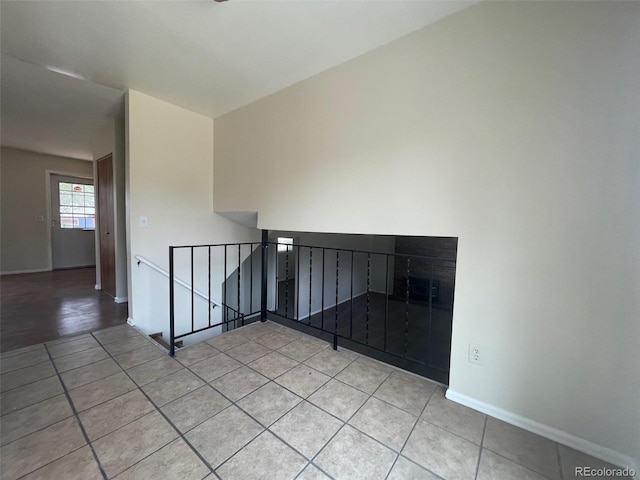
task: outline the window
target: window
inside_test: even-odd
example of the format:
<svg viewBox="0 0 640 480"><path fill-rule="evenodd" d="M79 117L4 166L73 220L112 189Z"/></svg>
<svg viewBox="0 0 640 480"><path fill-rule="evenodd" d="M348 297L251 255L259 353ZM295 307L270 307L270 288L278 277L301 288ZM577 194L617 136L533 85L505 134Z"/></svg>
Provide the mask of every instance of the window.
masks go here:
<svg viewBox="0 0 640 480"><path fill-rule="evenodd" d="M277 241L278 245L277 246L277 252L281 252L292 251L293 239L294 238L278 237Z"/></svg>
<svg viewBox="0 0 640 480"><path fill-rule="evenodd" d="M93 185L87 185L63 182L59 182L59 194L60 228L95 229L95 194Z"/></svg>

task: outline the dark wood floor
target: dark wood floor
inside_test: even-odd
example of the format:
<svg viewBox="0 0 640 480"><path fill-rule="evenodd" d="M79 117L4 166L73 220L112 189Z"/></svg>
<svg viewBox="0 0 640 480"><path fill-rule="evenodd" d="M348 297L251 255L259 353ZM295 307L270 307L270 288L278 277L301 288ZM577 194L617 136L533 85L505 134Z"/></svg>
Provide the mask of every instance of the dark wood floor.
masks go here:
<svg viewBox="0 0 640 480"><path fill-rule="evenodd" d="M0 276L0 353L64 337L97 330L126 323L128 309L126 303L118 304L109 296L95 289L95 267L28 274L10 275Z"/></svg>

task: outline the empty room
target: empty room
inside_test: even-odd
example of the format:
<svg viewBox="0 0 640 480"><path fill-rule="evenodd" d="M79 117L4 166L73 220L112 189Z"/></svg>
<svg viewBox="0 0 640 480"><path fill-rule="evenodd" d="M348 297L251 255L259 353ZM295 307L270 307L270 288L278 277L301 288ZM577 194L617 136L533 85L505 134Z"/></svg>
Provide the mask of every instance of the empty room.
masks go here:
<svg viewBox="0 0 640 480"><path fill-rule="evenodd" d="M640 464L640 7L639 1L279 1L209 0L93 2L1 0L1 291L0 463L2 479L473 479L637 478Z"/></svg>

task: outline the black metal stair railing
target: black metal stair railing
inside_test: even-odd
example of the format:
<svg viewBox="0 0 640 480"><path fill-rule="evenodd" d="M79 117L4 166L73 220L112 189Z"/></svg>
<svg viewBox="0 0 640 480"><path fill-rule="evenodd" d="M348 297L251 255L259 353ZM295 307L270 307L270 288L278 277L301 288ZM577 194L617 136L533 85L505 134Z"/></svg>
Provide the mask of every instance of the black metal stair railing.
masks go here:
<svg viewBox="0 0 640 480"><path fill-rule="evenodd" d="M254 274L263 275L258 271L254 272L254 255L261 242L247 242L231 244L192 245L169 246L169 335L170 355L175 356L175 340L218 327L225 329L235 328L244 325L245 321L260 314L262 310L254 310L254 306L259 302L254 301ZM176 275L176 251L188 251L188 259L183 266L188 269L191 283L190 296L188 303L190 319L186 329L176 333L176 294L174 286ZM207 313L205 318L197 318L196 311L196 271L206 275L207 291L205 295L207 302ZM217 251L220 255L219 268L224 271L221 283L217 285L212 285L212 277L215 267L212 257ZM236 290L233 299L229 297L229 280L233 276ZM200 262L196 263L195 258L198 253L206 253L204 265ZM229 273L229 262L232 257L232 250L236 250L233 256L236 263L235 268ZM221 289L221 300L214 300L213 289ZM216 308L220 310L220 318L218 322L213 318ZM248 297L248 303L245 307L242 302ZM246 274L249 278L244 278L243 270L248 270ZM232 300L237 302L234 306L228 304ZM243 294L245 283L248 293ZM243 263L243 249L246 256Z"/></svg>
<svg viewBox="0 0 640 480"><path fill-rule="evenodd" d="M267 231L263 231L262 242L206 245L173 246L169 248L170 300L170 334L171 356L175 353L174 340L217 327L224 331L242 326L248 321L269 319L329 341L335 349L341 345L444 383L448 383L453 309L453 286L450 281L444 294L438 272L444 271L443 260L433 257L320 246L281 243L269 241ZM176 253L185 249L179 267L188 269L192 287L198 276L207 276L209 301L212 295L212 288L221 291L220 307L209 308L206 318L196 315L194 288L188 301L191 320L176 333L176 301L173 283L176 265ZM223 275L221 281L212 285L213 272ZM212 320L212 310L220 309L218 320ZM217 252L218 261L212 261L213 252Z"/></svg>
<svg viewBox="0 0 640 480"><path fill-rule="evenodd" d="M276 285L267 318L331 341L335 350L339 343L353 350L448 384L453 310L453 288L447 301L439 297L440 280L436 279L435 268L444 261L433 257L320 246L269 242L270 256L283 256L280 260L271 258L272 271L268 281L275 281ZM278 262L282 263L284 277L278 277ZM305 272L301 278L299 271Z"/></svg>

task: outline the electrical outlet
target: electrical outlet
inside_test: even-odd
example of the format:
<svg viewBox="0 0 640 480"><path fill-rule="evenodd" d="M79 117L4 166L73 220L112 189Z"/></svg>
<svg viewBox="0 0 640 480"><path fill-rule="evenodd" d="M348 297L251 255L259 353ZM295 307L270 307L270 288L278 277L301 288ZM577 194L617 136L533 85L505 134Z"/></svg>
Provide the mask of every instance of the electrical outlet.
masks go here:
<svg viewBox="0 0 640 480"><path fill-rule="evenodd" d="M140 216L139 219L139 227L142 228L147 228L148 226L148 217L146 216Z"/></svg>
<svg viewBox="0 0 640 480"><path fill-rule="evenodd" d="M480 345L471 343L470 342L468 352L468 359L469 363L480 365L484 365L484 357L483 350Z"/></svg>

